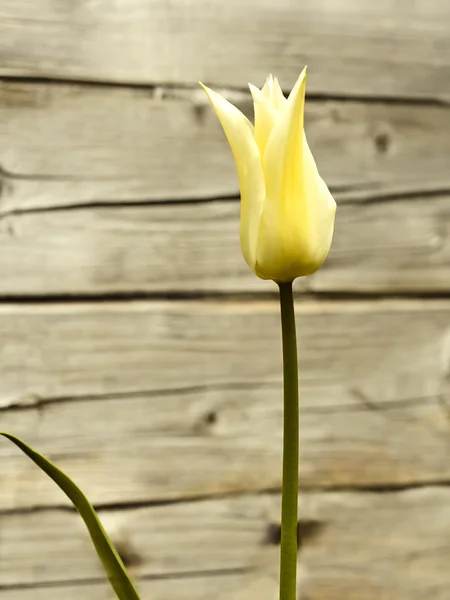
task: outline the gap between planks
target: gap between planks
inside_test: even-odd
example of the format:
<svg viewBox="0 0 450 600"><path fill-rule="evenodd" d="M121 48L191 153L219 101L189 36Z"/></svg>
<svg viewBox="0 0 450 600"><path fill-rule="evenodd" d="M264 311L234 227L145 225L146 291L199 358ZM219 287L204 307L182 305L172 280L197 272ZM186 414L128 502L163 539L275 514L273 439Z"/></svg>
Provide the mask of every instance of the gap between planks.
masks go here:
<svg viewBox="0 0 450 600"><path fill-rule="evenodd" d="M35 85L70 86L93 88L131 89L140 90L155 98L168 99L185 98L191 94L194 98L198 98L198 83L193 83L145 83L82 79L58 77L45 77L2 74L0 78L0 82L22 84L31 86ZM450 98L423 95L419 97L411 96L371 95L360 93L350 89L345 94L341 93L311 91L307 92L307 100L314 102L325 102L334 101L342 103L349 102L367 103L368 104L381 103L390 105L435 106L445 107L450 106ZM229 84L216 86L220 93L226 96L240 97L244 99L248 98L248 86L234 86ZM285 87L283 91L284 95L288 96L291 90Z"/></svg>

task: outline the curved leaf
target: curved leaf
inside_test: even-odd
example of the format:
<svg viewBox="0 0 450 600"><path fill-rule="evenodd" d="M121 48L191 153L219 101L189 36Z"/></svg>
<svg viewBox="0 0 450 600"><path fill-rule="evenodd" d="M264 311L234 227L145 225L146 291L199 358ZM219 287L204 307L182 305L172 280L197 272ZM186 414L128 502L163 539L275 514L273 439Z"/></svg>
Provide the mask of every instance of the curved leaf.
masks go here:
<svg viewBox="0 0 450 600"><path fill-rule="evenodd" d="M83 493L72 481L68 476L43 456L16 437L8 433L0 432L2 436L6 437L18 447L59 486L62 491L67 495L86 524L98 555L102 563L111 584L119 600L140 600L137 592L121 559L104 529L92 505Z"/></svg>

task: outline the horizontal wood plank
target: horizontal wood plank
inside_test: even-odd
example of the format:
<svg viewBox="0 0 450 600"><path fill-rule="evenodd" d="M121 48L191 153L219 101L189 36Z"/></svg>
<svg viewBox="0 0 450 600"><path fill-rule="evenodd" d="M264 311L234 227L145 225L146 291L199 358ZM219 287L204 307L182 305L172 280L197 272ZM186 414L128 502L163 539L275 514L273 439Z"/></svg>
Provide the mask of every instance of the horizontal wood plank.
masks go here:
<svg viewBox="0 0 450 600"><path fill-rule="evenodd" d="M180 205L152 205L129 207L104 207L7 215L0 222L0 296L12 296L138 293L223 293L275 291L274 283L259 281L248 268L241 255L239 240L239 203L235 201L219 201ZM323 292L426 293L450 292L450 195L372 203L352 203L339 205L332 249L325 265L311 277L299 280L296 289Z"/></svg>
<svg viewBox="0 0 450 600"><path fill-rule="evenodd" d="M380 495L351 493L303 494L300 498L300 512L302 519L316 524L304 538L299 557L299 587L304 595L315 600L337 600L342 598L372 600L391 597L407 600L431 597L445 600L450 582L450 575L446 566L450 557L448 538L450 534L449 490L441 487ZM211 593L222 600L226 598L274 600L277 588L278 548L269 542L268 533L278 521L279 501L275 496L259 495L128 510L101 512L100 516L118 547L129 561L133 577L169 577L168 581L147 582L142 592L156 588L156 598L165 588L167 600L196 598L199 583ZM0 516L2 536L2 583L4 587L16 584L46 585L70 581L74 584L102 578L102 572L80 519L75 513L49 511ZM4 597L24 600L28 597L17 595ZM219 574L230 570L229 578ZM183 575L187 584L180 585ZM195 577L189 584L188 575Z"/></svg>
<svg viewBox="0 0 450 600"><path fill-rule="evenodd" d="M307 289L318 292L420 293L448 293L450 277L450 195L424 196L419 195L410 199L376 202L364 204L340 205L338 209L332 246L329 256L321 269L303 282Z"/></svg>
<svg viewBox="0 0 450 600"><path fill-rule="evenodd" d="M149 84L161 83L190 84L200 80L222 85L244 87L249 80L260 85L271 70L280 77L287 88L291 86L305 63L310 66L312 90L319 93L405 97L450 98L450 44L448 33L450 6L446 0L419 0L412 5L391 0L376 3L339 0L328 2L305 0L301 2L247 0L244 5L237 0L231 0L225 5L220 0L172 1L119 0L112 4L106 0L94 2L85 0L74 5L50 0L29 1L3 0L0 34L1 75Z"/></svg>
<svg viewBox="0 0 450 600"><path fill-rule="evenodd" d="M282 403L280 385L255 387L235 386L173 394L126 396L115 399L50 404L37 410L11 411L2 414L2 427L25 439L70 473L97 503L140 502L279 488L281 484L281 435ZM376 404L355 389L353 398L346 399L343 392L334 394L333 386L302 382L301 437L301 484L303 488L370 487L400 486L450 481L450 468L448 464L449 408L443 396L418 397ZM0 509L69 503L60 491L13 447L3 440L0 447L2 496ZM329 407L319 406L324 397L332 403ZM347 401L355 404L338 404Z"/></svg>
<svg viewBox="0 0 450 600"><path fill-rule="evenodd" d="M279 488L280 482L281 418L281 363L277 302L241 303L149 303L0 307L2 428L23 437L70 473L97 504L171 499ZM302 397L301 469L303 486L313 488L396 486L449 481L448 437L450 301L411 302L320 303L297 303ZM4 440L0 446L0 509L66 503L64 496L13 446Z"/></svg>
<svg viewBox="0 0 450 600"><path fill-rule="evenodd" d="M219 600L258 600L259 595L269 578L262 576L254 581L247 575L214 573L210 574L166 577L161 579L139 580L139 590L142 600L210 600L212 595ZM107 582L100 580L100 573L98 582L86 581L72 582L68 581L38 586L31 585L22 587L12 588L7 586L0 590L0 600L62 600L105 600L116 600L116 596ZM247 592L246 598L241 594ZM96 562L96 556L91 559ZM273 585L271 578L269 583Z"/></svg>
<svg viewBox="0 0 450 600"><path fill-rule="evenodd" d="M202 91L155 91L90 86L11 83L1 83L0 91L0 213L38 208L110 202L120 203L193 198L213 198L237 195L239 191L232 155L216 117ZM448 162L450 139L447 134L450 111L449 107L331 101L313 101L307 107L306 130L316 159L325 180L334 189L346 189L345 195L358 199L396 193L450 189ZM252 111L248 95L235 94L230 97L249 115Z"/></svg>

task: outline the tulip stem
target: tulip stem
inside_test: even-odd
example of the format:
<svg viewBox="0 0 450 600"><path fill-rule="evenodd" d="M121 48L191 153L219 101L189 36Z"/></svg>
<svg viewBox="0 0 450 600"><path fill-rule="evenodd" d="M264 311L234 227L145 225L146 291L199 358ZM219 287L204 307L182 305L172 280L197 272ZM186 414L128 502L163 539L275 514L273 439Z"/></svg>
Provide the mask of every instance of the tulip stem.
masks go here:
<svg viewBox="0 0 450 600"><path fill-rule="evenodd" d="M281 528L280 573L280 600L296 600L297 552L298 487L299 439L298 371L296 330L293 297L292 283L279 283L282 332L283 360L283 381L284 403L283 426L283 464Z"/></svg>

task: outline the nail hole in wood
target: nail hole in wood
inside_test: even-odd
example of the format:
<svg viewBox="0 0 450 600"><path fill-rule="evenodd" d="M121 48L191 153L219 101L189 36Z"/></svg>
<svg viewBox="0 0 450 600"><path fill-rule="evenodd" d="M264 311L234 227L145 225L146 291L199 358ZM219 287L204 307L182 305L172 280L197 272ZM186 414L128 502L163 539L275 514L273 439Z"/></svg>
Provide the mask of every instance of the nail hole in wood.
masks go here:
<svg viewBox="0 0 450 600"><path fill-rule="evenodd" d="M216 411L210 411L205 414L204 419L205 424L212 425L216 423L218 419L218 417Z"/></svg>
<svg viewBox="0 0 450 600"><path fill-rule="evenodd" d="M316 520L300 520L297 525L297 540L298 548L301 548L306 542L315 538L324 527L324 523ZM270 545L279 545L281 541L281 528L280 524L274 523L270 523L267 527L264 543Z"/></svg>
<svg viewBox="0 0 450 600"><path fill-rule="evenodd" d="M314 540L318 536L325 526L324 522L322 522L315 520L299 520L297 527L297 542L298 548L301 548L305 543Z"/></svg>
<svg viewBox="0 0 450 600"><path fill-rule="evenodd" d="M129 542L121 540L123 541L115 541L115 546L118 553L124 564L127 568L139 566L143 562L142 558L139 553L135 550Z"/></svg>
<svg viewBox="0 0 450 600"><path fill-rule="evenodd" d="M375 136L374 141L376 149L379 154L385 154L389 149L391 144L391 140L389 135L385 132L378 132Z"/></svg>
<svg viewBox="0 0 450 600"><path fill-rule="evenodd" d="M281 526L276 523L269 523L266 530L265 540L265 544L272 545L279 545L281 540Z"/></svg>

